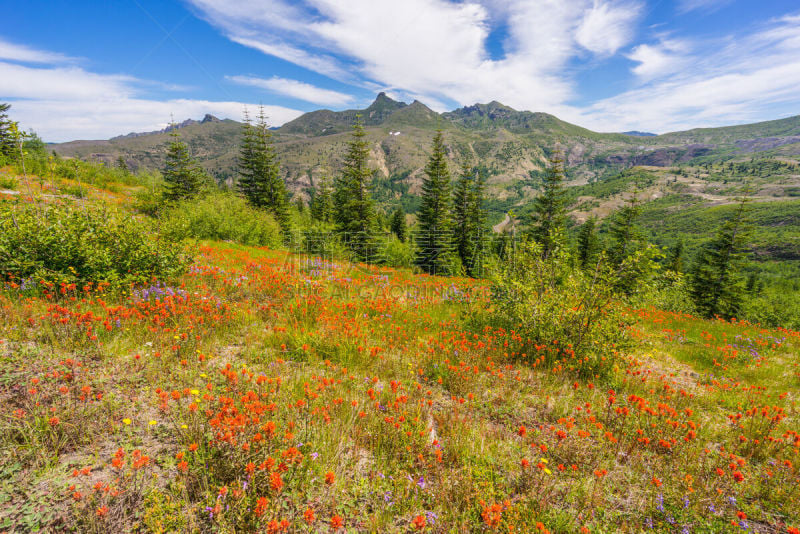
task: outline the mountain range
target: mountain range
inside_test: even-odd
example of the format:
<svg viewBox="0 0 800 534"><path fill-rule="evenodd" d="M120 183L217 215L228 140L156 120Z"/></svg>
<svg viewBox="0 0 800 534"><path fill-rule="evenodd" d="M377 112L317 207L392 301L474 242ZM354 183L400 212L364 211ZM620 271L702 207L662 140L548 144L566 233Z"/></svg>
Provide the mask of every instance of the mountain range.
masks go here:
<svg viewBox="0 0 800 534"><path fill-rule="evenodd" d="M544 112L519 111L495 101L439 114L419 101L404 104L381 93L368 108L340 111L320 110L309 112L273 130L276 149L290 192L306 199L321 176L336 174L356 115L362 116L371 150L371 162L376 170L375 191L379 203L400 203L412 212L433 135L440 128L444 133L454 173L463 161L479 167L488 177L488 191L495 212L526 204L536 193L538 181L552 152L559 151L564 155L569 183L579 187L601 182L632 166L667 170L677 165L690 166L768 158L795 161L800 152L800 116L764 122L717 128L703 128L657 135L642 132L600 133L572 124ZM217 180L232 183L236 176L236 161L242 126L240 122L206 115L201 121L189 120L157 132L133 133L106 140L76 141L51 145L59 155L114 163L121 155L131 168L162 168L170 131L177 128L193 155Z"/></svg>

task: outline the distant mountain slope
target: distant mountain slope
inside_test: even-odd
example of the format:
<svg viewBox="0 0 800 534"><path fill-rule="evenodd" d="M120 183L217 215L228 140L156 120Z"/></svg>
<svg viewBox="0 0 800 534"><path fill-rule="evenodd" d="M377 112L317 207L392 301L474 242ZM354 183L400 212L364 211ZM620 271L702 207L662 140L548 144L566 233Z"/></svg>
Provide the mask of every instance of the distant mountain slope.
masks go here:
<svg viewBox="0 0 800 534"><path fill-rule="evenodd" d="M403 203L412 208L432 137L437 129L444 130L450 159L454 166L466 161L479 166L488 177L489 195L496 210L526 203L535 193L550 154L558 149L565 155L570 183L578 185L601 181L623 169L636 165L666 167L677 164L701 164L731 160L749 161L754 156L792 156L800 154L800 116L748 125L698 129L655 136L638 132L616 133L598 133L561 120L550 114L516 110L497 102L478 104L439 114L418 101L408 104L396 101L381 92L366 109L338 111L322 110L307 113L275 130L276 149L290 190L304 197L321 176L334 174L339 166L352 124L357 114L362 115L371 149L372 163L378 172L375 184L375 195L381 203ZM236 176L235 167L242 124L231 120L220 120L208 115L201 121L187 120L177 126L193 155L217 179L232 182ZM166 131L132 134L101 141L75 141L51 146L60 155L113 162L122 155L131 167L162 168L169 136Z"/></svg>

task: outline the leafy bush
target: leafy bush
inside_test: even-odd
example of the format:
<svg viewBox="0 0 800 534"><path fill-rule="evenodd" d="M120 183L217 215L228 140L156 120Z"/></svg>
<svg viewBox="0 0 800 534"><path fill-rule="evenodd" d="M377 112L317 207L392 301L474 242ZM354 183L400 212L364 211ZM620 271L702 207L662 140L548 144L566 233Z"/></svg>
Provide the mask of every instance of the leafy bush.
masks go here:
<svg viewBox="0 0 800 534"><path fill-rule="evenodd" d="M201 197L169 205L160 217L161 233L175 240L193 239L208 239L232 241L246 245L276 247L281 244L281 232L279 226L270 214L253 208L242 198L227 192L213 192Z"/></svg>
<svg viewBox="0 0 800 534"><path fill-rule="evenodd" d="M27 285L31 282L99 283L104 282L116 287L122 287L147 281L153 278L164 279L178 274L185 268L186 260L180 248L170 241L157 237L142 221L120 213L94 208L77 208L66 205L40 205L3 202L0 206L0 276L20 281Z"/></svg>
<svg viewBox="0 0 800 534"><path fill-rule="evenodd" d="M4 174L0 174L0 189L15 190L19 184L19 181L15 177ZM0 158L0 164L2 161Z"/></svg>
<svg viewBox="0 0 800 534"><path fill-rule="evenodd" d="M767 326L782 327L800 332L800 293L789 291L780 291L768 288L756 295L749 295L744 300L740 318Z"/></svg>
<svg viewBox="0 0 800 534"><path fill-rule="evenodd" d="M527 242L520 244L518 251L493 270L492 277L493 300L496 304L489 318L491 325L515 332L520 345L515 351L531 365L560 366L581 375L605 374L612 367L617 352L628 344L630 340L627 328L628 321L617 298L616 288L623 277L642 270L637 264L643 260L634 255L621 266L612 268L603 255L593 271L585 272L574 267L571 255L559 248L547 258L543 258L539 244Z"/></svg>
<svg viewBox="0 0 800 534"><path fill-rule="evenodd" d="M394 267L411 268L414 263L415 253L413 245L408 241L402 242L394 236L390 236L382 240L380 247L382 262L387 265Z"/></svg>
<svg viewBox="0 0 800 534"><path fill-rule="evenodd" d="M697 313L696 309L690 295L687 281L685 275L671 271L665 271L648 283L639 284L639 291L630 298L629 303L635 308L655 308L660 310L693 314Z"/></svg>

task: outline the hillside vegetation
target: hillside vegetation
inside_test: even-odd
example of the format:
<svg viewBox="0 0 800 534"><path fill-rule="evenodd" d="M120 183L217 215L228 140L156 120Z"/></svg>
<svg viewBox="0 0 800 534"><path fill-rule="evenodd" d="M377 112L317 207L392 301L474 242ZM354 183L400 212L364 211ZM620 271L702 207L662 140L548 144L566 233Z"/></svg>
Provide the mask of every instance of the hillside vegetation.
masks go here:
<svg viewBox="0 0 800 534"><path fill-rule="evenodd" d="M311 205L291 202L278 173L279 148L261 119L244 127L235 191L216 183L197 165L178 132L172 131L162 174L50 155L36 137L19 138L0 171L0 480L0 529L11 532L644 532L800 532L800 323L792 277L792 245L795 202L767 200L772 175L784 172L780 188L793 188L794 166L752 161L753 168L715 164L627 170L606 181L568 188L569 163L552 154L543 173L534 175L537 194L527 213L510 211L503 228L488 232L491 177L485 165L448 168L446 129L434 141L420 181L422 197L414 217L373 200L370 126L338 134L346 146L343 169L315 190ZM385 103L386 113L428 113L419 106ZM741 187L753 191L751 202L736 201Z"/></svg>
<svg viewBox="0 0 800 534"><path fill-rule="evenodd" d="M624 330L617 347L598 346L598 378L579 373L582 356L555 338L535 346L490 318L497 303L485 281L415 275L407 271L217 242L205 242L187 249L191 262L183 275L158 275L129 292L103 284L4 282L2 312L3 482L0 524L14 532L41 529L107 532L137 531L435 531L663 531L720 532L733 528L772 533L800 523L798 493L798 333L735 321L703 320L684 313L614 304ZM98 207L132 203L131 198L84 182L57 181L47 195L3 200L5 210L58 209L89 202ZM86 190L83 201L62 194L73 182Z"/></svg>

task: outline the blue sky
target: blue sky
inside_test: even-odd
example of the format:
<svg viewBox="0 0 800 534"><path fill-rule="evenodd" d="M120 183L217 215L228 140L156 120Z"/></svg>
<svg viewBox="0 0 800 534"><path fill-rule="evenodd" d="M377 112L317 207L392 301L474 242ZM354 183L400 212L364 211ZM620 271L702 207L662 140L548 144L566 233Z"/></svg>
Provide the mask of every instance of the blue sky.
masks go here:
<svg viewBox="0 0 800 534"><path fill-rule="evenodd" d="M239 120L243 107L264 104L273 124L279 125L309 110L363 108L381 91L406 102L417 98L439 112L493 99L516 108L545 112L598 131L644 130L658 132L768 120L800 113L800 4L795 0L401 0L212 0L0 1L5 20L0 29L0 100L12 102L12 117L50 141L97 138L161 128L171 119L201 118L206 112Z"/></svg>

